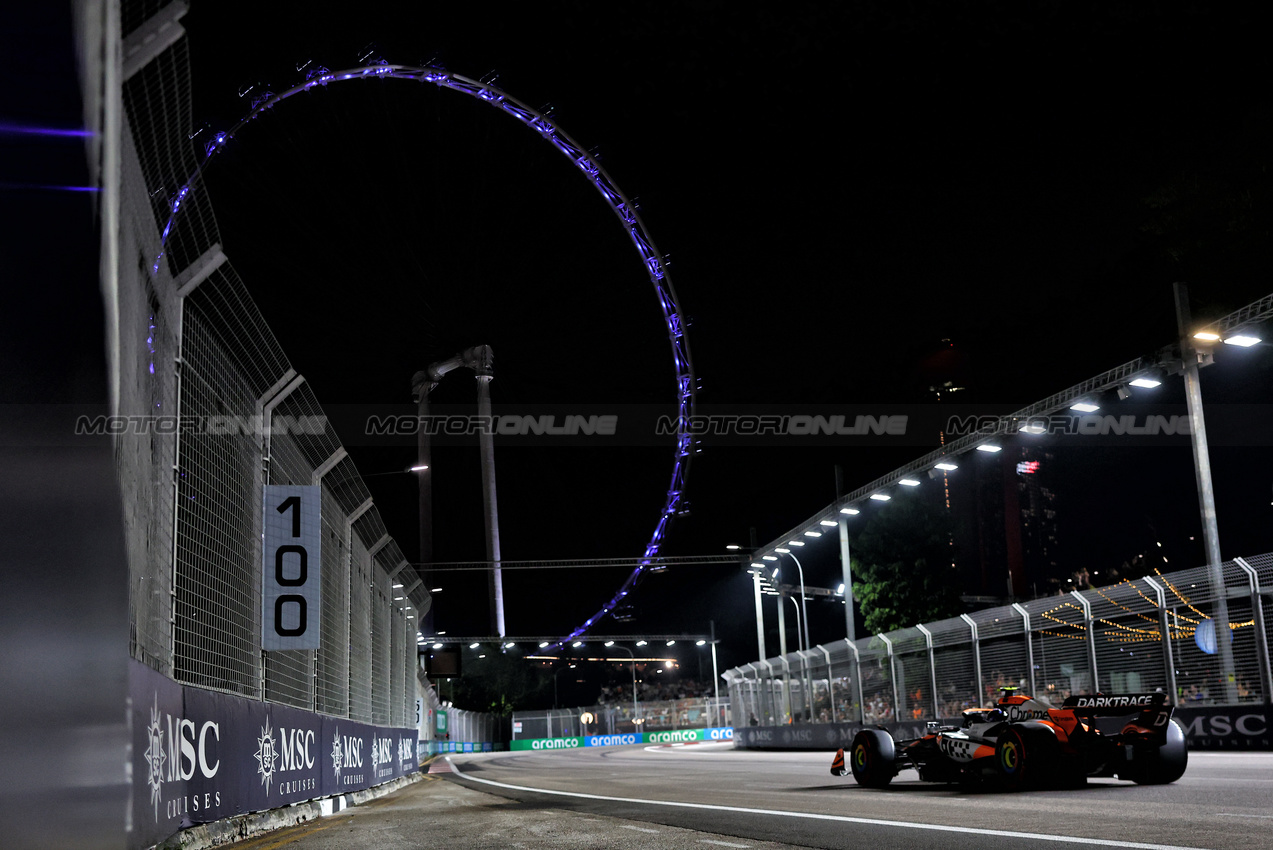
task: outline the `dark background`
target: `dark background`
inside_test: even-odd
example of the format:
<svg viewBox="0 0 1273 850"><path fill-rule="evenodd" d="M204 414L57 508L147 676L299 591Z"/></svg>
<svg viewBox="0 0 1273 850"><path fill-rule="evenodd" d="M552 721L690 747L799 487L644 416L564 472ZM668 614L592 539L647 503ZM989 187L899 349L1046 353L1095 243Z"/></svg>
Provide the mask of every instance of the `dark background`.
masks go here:
<svg viewBox="0 0 1273 850"><path fill-rule="evenodd" d="M337 70L357 66L367 50L396 64L437 64L475 79L497 71L495 85L534 107L551 101L556 122L599 159L640 210L669 267L686 316L703 405L863 404L867 413L935 398L928 388L952 379L963 402L1013 410L1169 342L1176 336L1171 282L1188 281L1197 319L1213 320L1269 292L1269 64L1255 13L1218 4L1053 3L655 4L522 3L469 6L197 2L183 22L190 36L196 122L224 130L248 112L253 95L294 85L306 60ZM501 404L675 404L670 353L652 289L624 232L587 181L537 135L478 101L428 85L385 80L347 83L295 98L245 128L206 173L227 254L249 285L292 361L326 404L399 404L409 413L411 373L473 344L490 344L498 356L492 397ZM662 508L673 456L668 447L498 448L502 552L506 559L639 556ZM1175 567L1200 564L1199 524L1189 451L1178 441L1158 447L1059 446L1051 473L1063 567L1114 567L1162 539ZM675 521L664 554L717 554L728 542L769 541L833 499L837 463L850 490L922 453L922 447L718 446L706 442L689 475L690 516ZM756 657L750 580L740 569L688 567L647 578L637 590L633 623L599 622L593 633L705 632L716 621L724 668ZM1212 449L1224 556L1269 551L1271 461L1258 414L1246 410L1239 444ZM505 574L509 635L566 634L609 600L626 569ZM436 560L483 557L477 446L435 451ZM357 434L342 434L395 538L412 559L417 548L415 479L390 473L412 462L414 448L360 447ZM1221 351L1203 375L1204 398L1212 405L1267 402L1271 362L1266 348ZM468 573L438 580L437 626L453 635L487 633L484 579ZM838 584L835 545L828 539L803 559L809 584ZM842 609L821 601L809 607L814 642L843 637ZM472 381L457 373L435 391L436 403L472 404ZM1178 378L1154 398L1181 401Z"/></svg>

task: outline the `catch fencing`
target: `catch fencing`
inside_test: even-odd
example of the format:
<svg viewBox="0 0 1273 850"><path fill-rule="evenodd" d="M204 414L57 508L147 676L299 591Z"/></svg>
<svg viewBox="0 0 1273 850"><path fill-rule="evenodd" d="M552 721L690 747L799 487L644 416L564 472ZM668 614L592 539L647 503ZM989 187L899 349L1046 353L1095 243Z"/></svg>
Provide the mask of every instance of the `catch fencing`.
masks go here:
<svg viewBox="0 0 1273 850"><path fill-rule="evenodd" d="M417 679L416 633L430 596L386 529L367 487L326 420L315 394L293 368L234 268L221 251L215 216L200 182L190 98L190 57L183 37L137 68L128 67L122 89L123 113L118 285L118 389L112 414L130 424L114 433L117 464L129 514L126 518L130 561L131 657L179 683L382 726L414 726ZM321 633L319 649L261 652L262 491L265 484L321 485ZM179 17L180 4L126 2L122 16L139 29L124 31L125 47L142 42L163 17ZM160 233L178 205L181 209L163 243Z"/></svg>
<svg viewBox="0 0 1273 850"><path fill-rule="evenodd" d="M748 664L725 672L737 727L808 724L897 724L958 718L963 709L993 704L1001 686L1012 686L1057 704L1073 694L1161 691L1172 695L1179 708L1267 706L1273 697L1269 655L1269 618L1273 595L1273 553L1224 562L1217 570L1201 567L986 610L943 621L849 641L842 641ZM1227 608L1228 623L1216 619L1221 600Z"/></svg>
<svg viewBox="0 0 1273 850"><path fill-rule="evenodd" d="M512 739L540 739L592 735L614 735L728 727L732 725L729 699L708 697L687 699L599 705L542 711L513 712Z"/></svg>

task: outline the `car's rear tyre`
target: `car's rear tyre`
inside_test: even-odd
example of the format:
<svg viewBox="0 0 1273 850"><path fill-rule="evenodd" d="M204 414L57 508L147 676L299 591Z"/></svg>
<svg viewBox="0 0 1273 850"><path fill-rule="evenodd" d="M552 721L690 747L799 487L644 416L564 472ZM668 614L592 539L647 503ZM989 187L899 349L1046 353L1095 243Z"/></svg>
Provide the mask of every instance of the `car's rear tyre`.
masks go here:
<svg viewBox="0 0 1273 850"><path fill-rule="evenodd" d="M1165 744L1155 745L1146 743L1133 745L1133 757L1127 769L1122 774L1123 778L1130 779L1138 784L1167 784L1177 781L1186 771L1188 760L1188 750L1186 737L1183 726L1173 718L1168 724Z"/></svg>
<svg viewBox="0 0 1273 850"><path fill-rule="evenodd" d="M1017 791L1040 787L1050 778L1054 778L1060 762L1059 746L1054 732L1047 726L1035 723L1019 723L1011 726L1000 735L996 745L996 762L1001 779L1008 790Z"/></svg>
<svg viewBox="0 0 1273 850"><path fill-rule="evenodd" d="M881 788L888 786L896 772L895 762L896 752L893 738L885 731L873 729L863 729L854 736L849 752L850 767L857 783L866 787Z"/></svg>

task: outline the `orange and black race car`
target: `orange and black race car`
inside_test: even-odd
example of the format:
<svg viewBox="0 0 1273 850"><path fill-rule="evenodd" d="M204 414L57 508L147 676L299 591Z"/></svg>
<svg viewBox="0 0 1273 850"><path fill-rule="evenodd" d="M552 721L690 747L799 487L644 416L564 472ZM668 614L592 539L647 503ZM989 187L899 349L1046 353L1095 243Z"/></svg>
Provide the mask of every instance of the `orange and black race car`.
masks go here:
<svg viewBox="0 0 1273 850"><path fill-rule="evenodd" d="M902 769L915 768L921 780L940 782L994 781L1012 790L1046 787L1071 787L1085 784L1087 777L1116 777L1142 784L1167 784L1181 778L1187 766L1188 755L1184 728L1171 717L1173 710L1163 693L1072 696L1058 709L1041 700L1016 693L1016 689L1006 688L994 709L965 709L960 726L945 726L929 721L924 737L896 742L884 729L861 729L854 738L848 752L838 750L830 772L841 777L851 770L858 784L878 788L886 787ZM1097 727L1102 718L1124 717L1120 731L1105 734Z"/></svg>

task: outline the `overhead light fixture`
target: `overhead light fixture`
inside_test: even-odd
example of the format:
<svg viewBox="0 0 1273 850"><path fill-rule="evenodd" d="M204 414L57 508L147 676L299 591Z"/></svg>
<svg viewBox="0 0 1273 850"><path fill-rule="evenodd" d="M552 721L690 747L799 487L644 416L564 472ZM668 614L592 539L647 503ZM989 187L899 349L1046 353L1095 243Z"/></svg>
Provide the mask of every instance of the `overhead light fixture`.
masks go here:
<svg viewBox="0 0 1273 850"><path fill-rule="evenodd" d="M1129 386L1141 388L1154 388L1160 386L1162 381L1147 376L1143 376L1134 379L1129 382Z"/></svg>
<svg viewBox="0 0 1273 850"><path fill-rule="evenodd" d="M1193 335L1194 339L1205 342L1212 342L1219 341L1222 337L1218 334L1213 332L1201 331Z"/></svg>
<svg viewBox="0 0 1273 850"><path fill-rule="evenodd" d="M761 563L755 562L753 562L750 566L753 568L763 568L765 565Z"/></svg>
<svg viewBox="0 0 1273 850"><path fill-rule="evenodd" d="M1085 413L1093 412L1100 409L1099 405L1089 402L1082 401L1074 403L1070 407L1070 409Z"/></svg>
<svg viewBox="0 0 1273 850"><path fill-rule="evenodd" d="M437 588L432 588L430 589L430 593L439 593L443 591L443 587L435 587Z"/></svg>
<svg viewBox="0 0 1273 850"><path fill-rule="evenodd" d="M909 478L904 478L897 481L902 486L912 487L919 486L921 482L915 479Z"/></svg>
<svg viewBox="0 0 1273 850"><path fill-rule="evenodd" d="M1242 347L1251 347L1261 342L1260 338L1254 336L1243 334L1239 334L1223 339L1224 344Z"/></svg>
<svg viewBox="0 0 1273 850"><path fill-rule="evenodd" d="M809 530L811 531L805 531L804 535L808 537L812 537L817 538L822 536L822 532Z"/></svg>
<svg viewBox="0 0 1273 850"><path fill-rule="evenodd" d="M725 548L728 550L738 550L742 548L739 544L727 544Z"/></svg>
<svg viewBox="0 0 1273 850"><path fill-rule="evenodd" d="M805 545L804 541L794 540L788 541L788 545L801 547Z"/></svg>
<svg viewBox="0 0 1273 850"><path fill-rule="evenodd" d="M605 642L604 646L609 647L610 647L614 646L615 642L616 641L611 640Z"/></svg>
<svg viewBox="0 0 1273 850"><path fill-rule="evenodd" d="M975 448L979 451L990 453L997 453L1001 451L1003 447L992 444L980 444Z"/></svg>
<svg viewBox="0 0 1273 850"><path fill-rule="evenodd" d="M1044 433L1046 431L1046 427L1041 423L1036 421L1030 421L1020 427L1019 432L1025 434L1036 435Z"/></svg>
<svg viewBox="0 0 1273 850"><path fill-rule="evenodd" d="M835 527L838 525L835 521L829 520L820 520L820 525L828 527Z"/></svg>
<svg viewBox="0 0 1273 850"><path fill-rule="evenodd" d="M436 650L441 649L443 648L443 644L439 642L433 644L432 648Z"/></svg>
<svg viewBox="0 0 1273 850"><path fill-rule="evenodd" d="M766 556L762 556L762 560L769 561L778 561L777 557L769 555L764 555Z"/></svg>
<svg viewBox="0 0 1273 850"><path fill-rule="evenodd" d="M673 640L669 640L666 642L666 646L671 646L675 644L677 640L671 639Z"/></svg>
<svg viewBox="0 0 1273 850"><path fill-rule="evenodd" d="M954 470L958 468L957 464L952 463L948 462L940 462L935 464L935 468L941 470L946 471L950 471Z"/></svg>
<svg viewBox="0 0 1273 850"><path fill-rule="evenodd" d="M475 649L479 647L481 645L477 642L474 642L469 645L470 650L471 649Z"/></svg>
<svg viewBox="0 0 1273 850"><path fill-rule="evenodd" d="M426 465L411 466L407 471L410 472L415 472L424 471L430 468Z"/></svg>
<svg viewBox="0 0 1273 850"><path fill-rule="evenodd" d="M644 640L640 640L636 642L636 646L640 647L642 646L646 646L648 641Z"/></svg>
<svg viewBox="0 0 1273 850"><path fill-rule="evenodd" d="M581 646L582 646L583 642L580 640L576 640L572 645L572 647L577 648Z"/></svg>
<svg viewBox="0 0 1273 850"><path fill-rule="evenodd" d="M889 495L881 493L870 494L870 499L878 501L887 501L891 499Z"/></svg>
<svg viewBox="0 0 1273 850"><path fill-rule="evenodd" d="M549 642L545 641L539 643L539 648L545 648L549 646Z"/></svg>
<svg viewBox="0 0 1273 850"><path fill-rule="evenodd" d="M837 594L843 594L845 590L846 585L844 583L840 583L837 589Z"/></svg>
<svg viewBox="0 0 1273 850"><path fill-rule="evenodd" d="M842 514L850 516L858 515L860 512L857 508L841 508L840 513Z"/></svg>
<svg viewBox="0 0 1273 850"><path fill-rule="evenodd" d="M699 647L706 645L707 641L702 639L701 639L696 642L696 646L701 646Z"/></svg>
<svg viewBox="0 0 1273 850"><path fill-rule="evenodd" d="M504 648L508 649L515 648L516 646L515 642L510 641L510 642L505 643Z"/></svg>
<svg viewBox="0 0 1273 850"><path fill-rule="evenodd" d="M777 547L774 551L784 554L790 554L790 550L782 547Z"/></svg>

